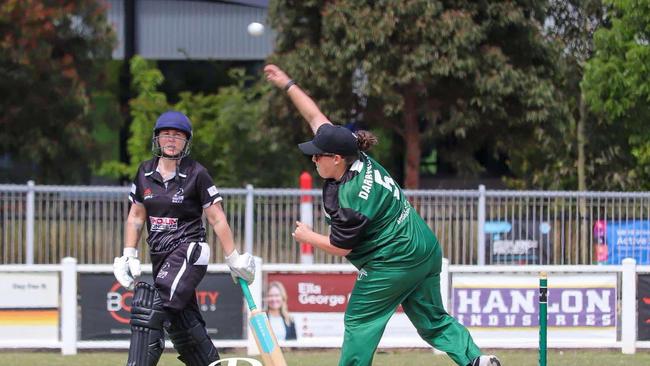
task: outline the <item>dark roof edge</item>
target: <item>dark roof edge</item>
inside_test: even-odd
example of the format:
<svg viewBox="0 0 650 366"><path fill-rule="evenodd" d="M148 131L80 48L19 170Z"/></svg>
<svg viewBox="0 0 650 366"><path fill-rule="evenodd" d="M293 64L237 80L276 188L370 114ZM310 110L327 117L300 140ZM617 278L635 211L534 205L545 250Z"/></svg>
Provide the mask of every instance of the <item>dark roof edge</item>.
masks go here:
<svg viewBox="0 0 650 366"><path fill-rule="evenodd" d="M268 6L269 0L199 0L201 1L221 3L222 3L247 6L251 7L264 8L268 8Z"/></svg>

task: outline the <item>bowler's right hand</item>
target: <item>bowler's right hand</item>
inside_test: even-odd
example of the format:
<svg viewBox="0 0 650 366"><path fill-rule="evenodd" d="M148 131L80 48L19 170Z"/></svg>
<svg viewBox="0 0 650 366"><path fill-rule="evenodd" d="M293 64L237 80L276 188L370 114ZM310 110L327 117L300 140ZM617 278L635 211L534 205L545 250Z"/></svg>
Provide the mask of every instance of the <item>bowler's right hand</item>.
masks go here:
<svg viewBox="0 0 650 366"><path fill-rule="evenodd" d="M137 249L125 246L122 257L115 257L113 267L114 276L119 283L124 287L128 289L133 289L134 285L135 279L141 275L141 265L139 260L137 257Z"/></svg>
<svg viewBox="0 0 650 366"><path fill-rule="evenodd" d="M273 64L269 64L264 67L264 71L267 80L279 88L284 88L291 79L289 77L286 73L277 66Z"/></svg>

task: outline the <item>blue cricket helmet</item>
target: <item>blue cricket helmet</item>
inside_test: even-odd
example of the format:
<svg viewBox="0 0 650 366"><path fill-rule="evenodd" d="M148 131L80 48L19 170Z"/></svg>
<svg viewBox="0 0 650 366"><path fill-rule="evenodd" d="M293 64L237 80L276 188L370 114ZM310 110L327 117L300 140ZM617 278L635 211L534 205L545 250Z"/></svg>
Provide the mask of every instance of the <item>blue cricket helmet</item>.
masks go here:
<svg viewBox="0 0 650 366"><path fill-rule="evenodd" d="M157 120L154 129L154 136L157 136L160 130L165 129L174 129L183 132L187 135L187 139L190 140L192 136L192 128L191 123L188 117L182 113L178 111L171 110L161 114Z"/></svg>
<svg viewBox="0 0 650 366"><path fill-rule="evenodd" d="M154 156L172 159L179 160L189 155L192 135L192 127L189 118L184 114L178 111L171 110L161 114L156 121L154 128L152 142L152 151ZM163 153L158 140L158 135L162 129L173 129L185 133L187 140L184 148L179 155L172 156L168 156Z"/></svg>

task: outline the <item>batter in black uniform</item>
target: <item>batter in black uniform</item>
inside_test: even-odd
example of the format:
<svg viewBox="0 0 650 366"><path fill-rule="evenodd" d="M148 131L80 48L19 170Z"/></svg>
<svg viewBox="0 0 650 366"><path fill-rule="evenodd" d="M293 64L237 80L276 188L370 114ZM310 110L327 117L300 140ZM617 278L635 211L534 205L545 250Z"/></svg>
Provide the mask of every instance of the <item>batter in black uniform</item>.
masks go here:
<svg viewBox="0 0 650 366"><path fill-rule="evenodd" d="M205 275L210 257L210 248L206 241L206 230L201 222L203 214L218 237L224 251L233 279L240 277L249 282L253 281L255 268L252 256L247 253L240 255L235 247L233 236L220 203L222 199L208 172L202 165L188 157L192 133L191 123L185 115L176 111L167 111L159 117L154 128L152 147L154 158L141 164L131 188L129 198L132 203L125 227L125 245L122 257L115 258L114 273L117 280L125 287L132 288L141 271L136 247L145 224L148 231L147 242L149 246L153 271L154 286L141 282L136 283L132 306L131 323L132 333L127 366L155 366L164 348L164 330L166 329L181 361L188 366L206 366L220 358L205 329L205 323L200 313L195 294L196 287Z"/></svg>

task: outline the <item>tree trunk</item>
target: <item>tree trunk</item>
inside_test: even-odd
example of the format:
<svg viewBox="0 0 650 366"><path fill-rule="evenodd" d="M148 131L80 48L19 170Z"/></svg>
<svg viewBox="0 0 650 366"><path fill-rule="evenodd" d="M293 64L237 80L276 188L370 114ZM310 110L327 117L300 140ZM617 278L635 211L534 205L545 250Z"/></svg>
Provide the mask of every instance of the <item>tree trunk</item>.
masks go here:
<svg viewBox="0 0 650 366"><path fill-rule="evenodd" d="M408 189L415 189L419 188L419 171L421 156L421 146L418 118L416 107L416 94L412 89L404 92L404 109L403 113L404 133L404 141L406 146L405 163L406 164L404 186Z"/></svg>
<svg viewBox="0 0 650 366"><path fill-rule="evenodd" d="M586 161L585 148L586 142L585 127L587 116L587 110L583 93L581 91L579 98L579 115L576 128L577 148L577 164L578 186L578 191L587 191L585 169ZM580 234L580 251L582 254L582 259L581 264L591 264L593 258L591 242L589 244L589 231L591 230L587 216L587 203L585 197L579 197L579 204L580 216L581 220L580 225L581 229Z"/></svg>
<svg viewBox="0 0 650 366"><path fill-rule="evenodd" d="M585 146L586 144L585 127L587 116L586 106L583 93L581 93L579 103L579 117L576 128L577 140L577 155L578 153L577 162L578 188L579 191L583 191L587 190L586 183L586 166Z"/></svg>

